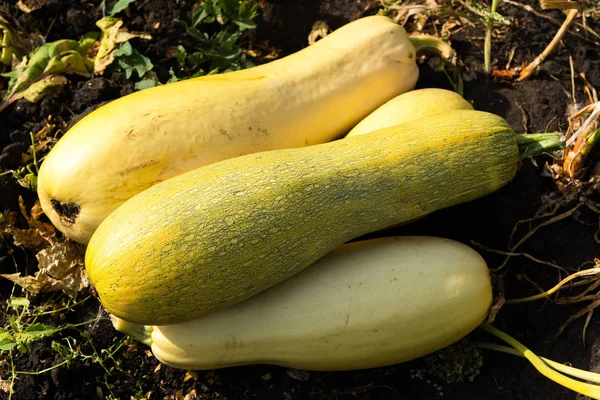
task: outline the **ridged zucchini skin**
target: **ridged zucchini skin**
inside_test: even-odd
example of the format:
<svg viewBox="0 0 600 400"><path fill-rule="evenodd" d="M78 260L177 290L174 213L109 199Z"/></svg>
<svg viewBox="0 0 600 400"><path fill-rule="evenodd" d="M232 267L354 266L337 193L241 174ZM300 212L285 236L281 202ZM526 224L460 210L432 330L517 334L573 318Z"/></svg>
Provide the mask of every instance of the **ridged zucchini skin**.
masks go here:
<svg viewBox="0 0 600 400"><path fill-rule="evenodd" d="M481 111L452 111L348 139L297 149L279 150L248 155L209 165L170 179L135 196L110 215L93 235L86 252L87 272L107 310L121 319L146 325L160 325L186 321L241 301L299 272L341 244L365 234L489 194L511 181L516 173L519 155L516 135L505 120L498 116Z"/></svg>
<svg viewBox="0 0 600 400"><path fill-rule="evenodd" d="M61 138L42 163L38 180L38 194L42 208L54 225L69 238L85 244L103 219L125 201L143 190L169 178L205 165L241 155L277 149L302 147L331 141L342 136L363 118L389 99L414 87L418 78L415 49L403 28L386 17L372 15L347 24L316 43L289 56L250 69L196 78L140 91L118 99L96 110L77 123Z"/></svg>
<svg viewBox="0 0 600 400"><path fill-rule="evenodd" d="M387 366L420 357L447 346L461 339L483 322L492 303L492 285L486 263L476 251L456 241L434 237L394 237L369 240L342 245L293 277L253 297L220 311L180 324L146 327L137 327L118 319L112 319L115 327L150 345L155 356L166 365L183 369L210 369L251 364L270 364L310 370L351 370Z"/></svg>

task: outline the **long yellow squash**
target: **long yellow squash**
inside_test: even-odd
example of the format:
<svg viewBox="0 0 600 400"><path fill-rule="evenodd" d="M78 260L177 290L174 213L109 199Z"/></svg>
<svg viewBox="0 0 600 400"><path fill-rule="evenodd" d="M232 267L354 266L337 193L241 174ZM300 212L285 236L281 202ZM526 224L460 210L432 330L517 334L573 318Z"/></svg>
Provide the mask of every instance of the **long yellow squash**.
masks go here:
<svg viewBox="0 0 600 400"><path fill-rule="evenodd" d="M116 328L150 345L155 356L165 364L182 369L210 369L249 364L271 364L311 370L349 370L384 366L411 360L447 346L467 335L485 319L492 301L492 287L486 263L478 253L459 242L435 237L398 237L377 239L343 245L295 276L255 296L223 310L181 324L143 327L114 318L113 323Z"/></svg>
<svg viewBox="0 0 600 400"><path fill-rule="evenodd" d="M384 16L371 16L347 24L313 45L287 57L251 69L187 80L134 93L114 101L89 114L69 130L51 151L43 163L38 177L38 193L43 209L55 226L67 236L81 243L87 243L91 235L103 219L127 199L149 187L166 179L210 163L246 154L275 149L292 148L328 142L341 136L373 110L395 96L413 88L418 78L415 49L403 28Z"/></svg>
<svg viewBox="0 0 600 400"><path fill-rule="evenodd" d="M426 88L411 91L401 94L390 100L378 108L362 120L348 133L346 137L372 132L384 128L405 123L414 120L436 114L454 110L473 110L472 105L456 92L437 88Z"/></svg>
<svg viewBox="0 0 600 400"><path fill-rule="evenodd" d="M454 111L440 114L368 134L304 148L272 151L248 155L215 163L167 180L133 197L109 216L93 235L86 252L86 268L104 306L117 317L145 325L159 325L185 321L241 301L297 273L333 249L353 238L422 216L437 210L486 195L509 182L516 173L519 154L516 135L504 119L492 114L476 111Z"/></svg>

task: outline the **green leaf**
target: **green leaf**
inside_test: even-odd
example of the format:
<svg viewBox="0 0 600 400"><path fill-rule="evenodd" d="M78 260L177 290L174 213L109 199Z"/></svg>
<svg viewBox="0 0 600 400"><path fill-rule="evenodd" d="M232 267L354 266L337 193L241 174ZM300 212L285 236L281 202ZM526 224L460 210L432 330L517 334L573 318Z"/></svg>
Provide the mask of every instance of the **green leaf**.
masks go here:
<svg viewBox="0 0 600 400"><path fill-rule="evenodd" d="M11 297L8 302L11 307L16 309L19 307L25 307L25 308L29 307L30 303L29 299L22 297Z"/></svg>
<svg viewBox="0 0 600 400"><path fill-rule="evenodd" d="M13 349L17 344L16 342L12 341L10 342L0 342L0 351L9 351Z"/></svg>
<svg viewBox="0 0 600 400"><path fill-rule="evenodd" d="M124 10L129 6L129 4L133 3L137 0L119 0L112 6L110 6L106 7L106 11L108 16L112 16L111 17Z"/></svg>
<svg viewBox="0 0 600 400"><path fill-rule="evenodd" d="M8 73L1 75L10 78L7 93L4 99L7 99L22 89L39 81L48 76L69 73L76 73L87 77L93 68L91 61L87 59L87 51L93 42L90 38L80 41L64 39L42 45L35 50L31 55L28 61ZM42 96L34 101L39 100Z"/></svg>
<svg viewBox="0 0 600 400"><path fill-rule="evenodd" d="M6 330L4 329L0 329L0 351L10 351L16 344L16 342L12 335Z"/></svg>
<svg viewBox="0 0 600 400"><path fill-rule="evenodd" d="M28 349L26 345L23 343L16 343L17 347L17 349L21 354L25 354L26 353Z"/></svg>
<svg viewBox="0 0 600 400"><path fill-rule="evenodd" d="M185 64L185 61L187 57L187 52L185 48L181 45L177 45L178 52L174 54L173 55L173 56L177 61L182 68Z"/></svg>
<svg viewBox="0 0 600 400"><path fill-rule="evenodd" d="M57 327L36 323L28 326L23 332L24 336L27 336L32 339L38 339L49 336L53 334L59 330Z"/></svg>
<svg viewBox="0 0 600 400"><path fill-rule="evenodd" d="M152 70L153 65L149 58L140 53L132 47L128 41L121 44L118 50L114 54L120 67L125 71L127 80L131 77L134 71L136 71L139 78L142 78L147 72Z"/></svg>
<svg viewBox="0 0 600 400"><path fill-rule="evenodd" d="M134 86L136 90L142 90L150 88L157 86L157 81L153 79L144 79L144 80L137 82Z"/></svg>
<svg viewBox="0 0 600 400"><path fill-rule="evenodd" d="M71 351L67 346L55 341L52 341L51 346L51 348L61 355L64 356L70 355Z"/></svg>
<svg viewBox="0 0 600 400"><path fill-rule="evenodd" d="M172 68L170 68L169 71L170 77L168 81L166 82L167 84L179 81L180 80L176 75ZM0 219L1 221L1 217Z"/></svg>

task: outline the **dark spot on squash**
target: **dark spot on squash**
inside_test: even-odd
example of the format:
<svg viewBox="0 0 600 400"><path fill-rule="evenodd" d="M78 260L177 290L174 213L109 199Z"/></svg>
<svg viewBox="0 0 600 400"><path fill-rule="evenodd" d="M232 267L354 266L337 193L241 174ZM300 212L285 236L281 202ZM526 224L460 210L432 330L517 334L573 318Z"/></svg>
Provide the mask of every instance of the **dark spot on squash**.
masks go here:
<svg viewBox="0 0 600 400"><path fill-rule="evenodd" d="M228 131L224 129L220 129L220 134L224 135L225 136L231 141L233 141L233 139L231 135L227 132Z"/></svg>
<svg viewBox="0 0 600 400"><path fill-rule="evenodd" d="M74 203L62 203L55 199L51 199L51 207L55 210L64 226L72 226L75 222L80 212L80 206Z"/></svg>

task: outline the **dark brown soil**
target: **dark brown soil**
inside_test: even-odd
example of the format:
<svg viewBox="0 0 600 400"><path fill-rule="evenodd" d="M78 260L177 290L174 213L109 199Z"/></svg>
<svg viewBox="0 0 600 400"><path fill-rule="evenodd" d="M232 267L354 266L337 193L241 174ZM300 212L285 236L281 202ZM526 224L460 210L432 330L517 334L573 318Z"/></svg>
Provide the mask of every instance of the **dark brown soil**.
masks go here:
<svg viewBox="0 0 600 400"><path fill-rule="evenodd" d="M423 368L422 361L373 370L330 373L304 373L272 366L252 366L191 374L160 365L143 346L129 343L104 362L109 374L97 363L77 358L70 364L39 375L17 375L15 399L85 399L114 397L122 399L140 398L149 394L152 399L181 398L193 390L200 399L432 399L442 396L446 399L556 400L575 399L577 395L544 378L524 359L483 350L484 364L474 382L447 384L434 377L413 378L413 370ZM563 130L567 127L568 94L571 90L570 55L576 72L583 72L593 86L600 89L600 50L589 43L570 35L533 78L523 83L510 83L492 79L481 73L483 57L483 29L468 27L453 37L451 42L465 65L465 96L476 108L501 115L519 132ZM438 212L416 223L384 234L422 234L448 237L467 243L475 241L491 248L506 250L510 231L518 220L533 216L545 198L556 192L556 185L542 172L545 160L540 158L536 166L529 160L524 161L515 180L497 192L482 199ZM92 79L70 76L73 84L62 93L45 99L38 104L18 101L0 114L0 169L18 166L20 153L29 145L29 131L37 132L49 115L62 118L68 126L101 104L133 91L133 86L120 71ZM587 347L582 344L583 319L575 323L560 336L555 337L559 328L580 306L555 305L546 301L521 305L504 306L494 324L520 340L539 355L585 369L600 369L596 339L600 330L600 319L592 318L587 334ZM267 42L285 55L305 47L312 24L321 18L336 28L357 17L367 5L367 0L275 0L262 2L262 14L257 31L247 38L251 43ZM114 331L96 299L90 299L84 305L58 319L50 317L39 322L53 325L86 321L95 318L100 309L101 318L90 326L61 331L50 339L35 343L30 353L13 355L17 371L40 371L65 360L49 346L67 336L76 338L80 353L90 355L117 342L123 336ZM152 41L135 43L155 63L159 80L166 81L171 63L165 56L166 47L184 43L191 46L182 27L172 20L187 17L191 9L190 1L147 0L129 8L126 25L131 29L153 33ZM564 266L575 267L598 256L599 245L593 240L598 222L597 215L583 211L541 230L520 250ZM526 63L538 54L550 40L558 27L546 20L506 3L500 3L499 12L515 21L503 38L495 38L492 52L495 64L503 69L511 51L515 47L513 66ZM13 10L23 25L48 35L48 40L75 38L94 28L94 21L100 18L99 1L47 0L43 8L28 15ZM522 273L547 289L557 282L556 270L517 256L505 268L502 276L507 298L534 294L537 290L523 278ZM15 248L9 242L0 241L0 273L14 273L13 256L21 270L35 271L35 255ZM18 211L18 196L22 196L29 208L36 196L9 177L0 177L0 210ZM420 87L452 87L432 61L421 65ZM11 294L12 285L2 279L0 283L0 309ZM503 258L482 250L482 254L492 267L499 265ZM576 80L577 99L584 100L582 81ZM473 339L489 341L494 340L482 332L474 332ZM557 20L563 20L560 11L543 11ZM36 296L32 301L41 305L49 296ZM536 1L525 1L530 5L541 12ZM598 23L588 20L588 24L598 31ZM0 316L2 327L8 323Z"/></svg>

